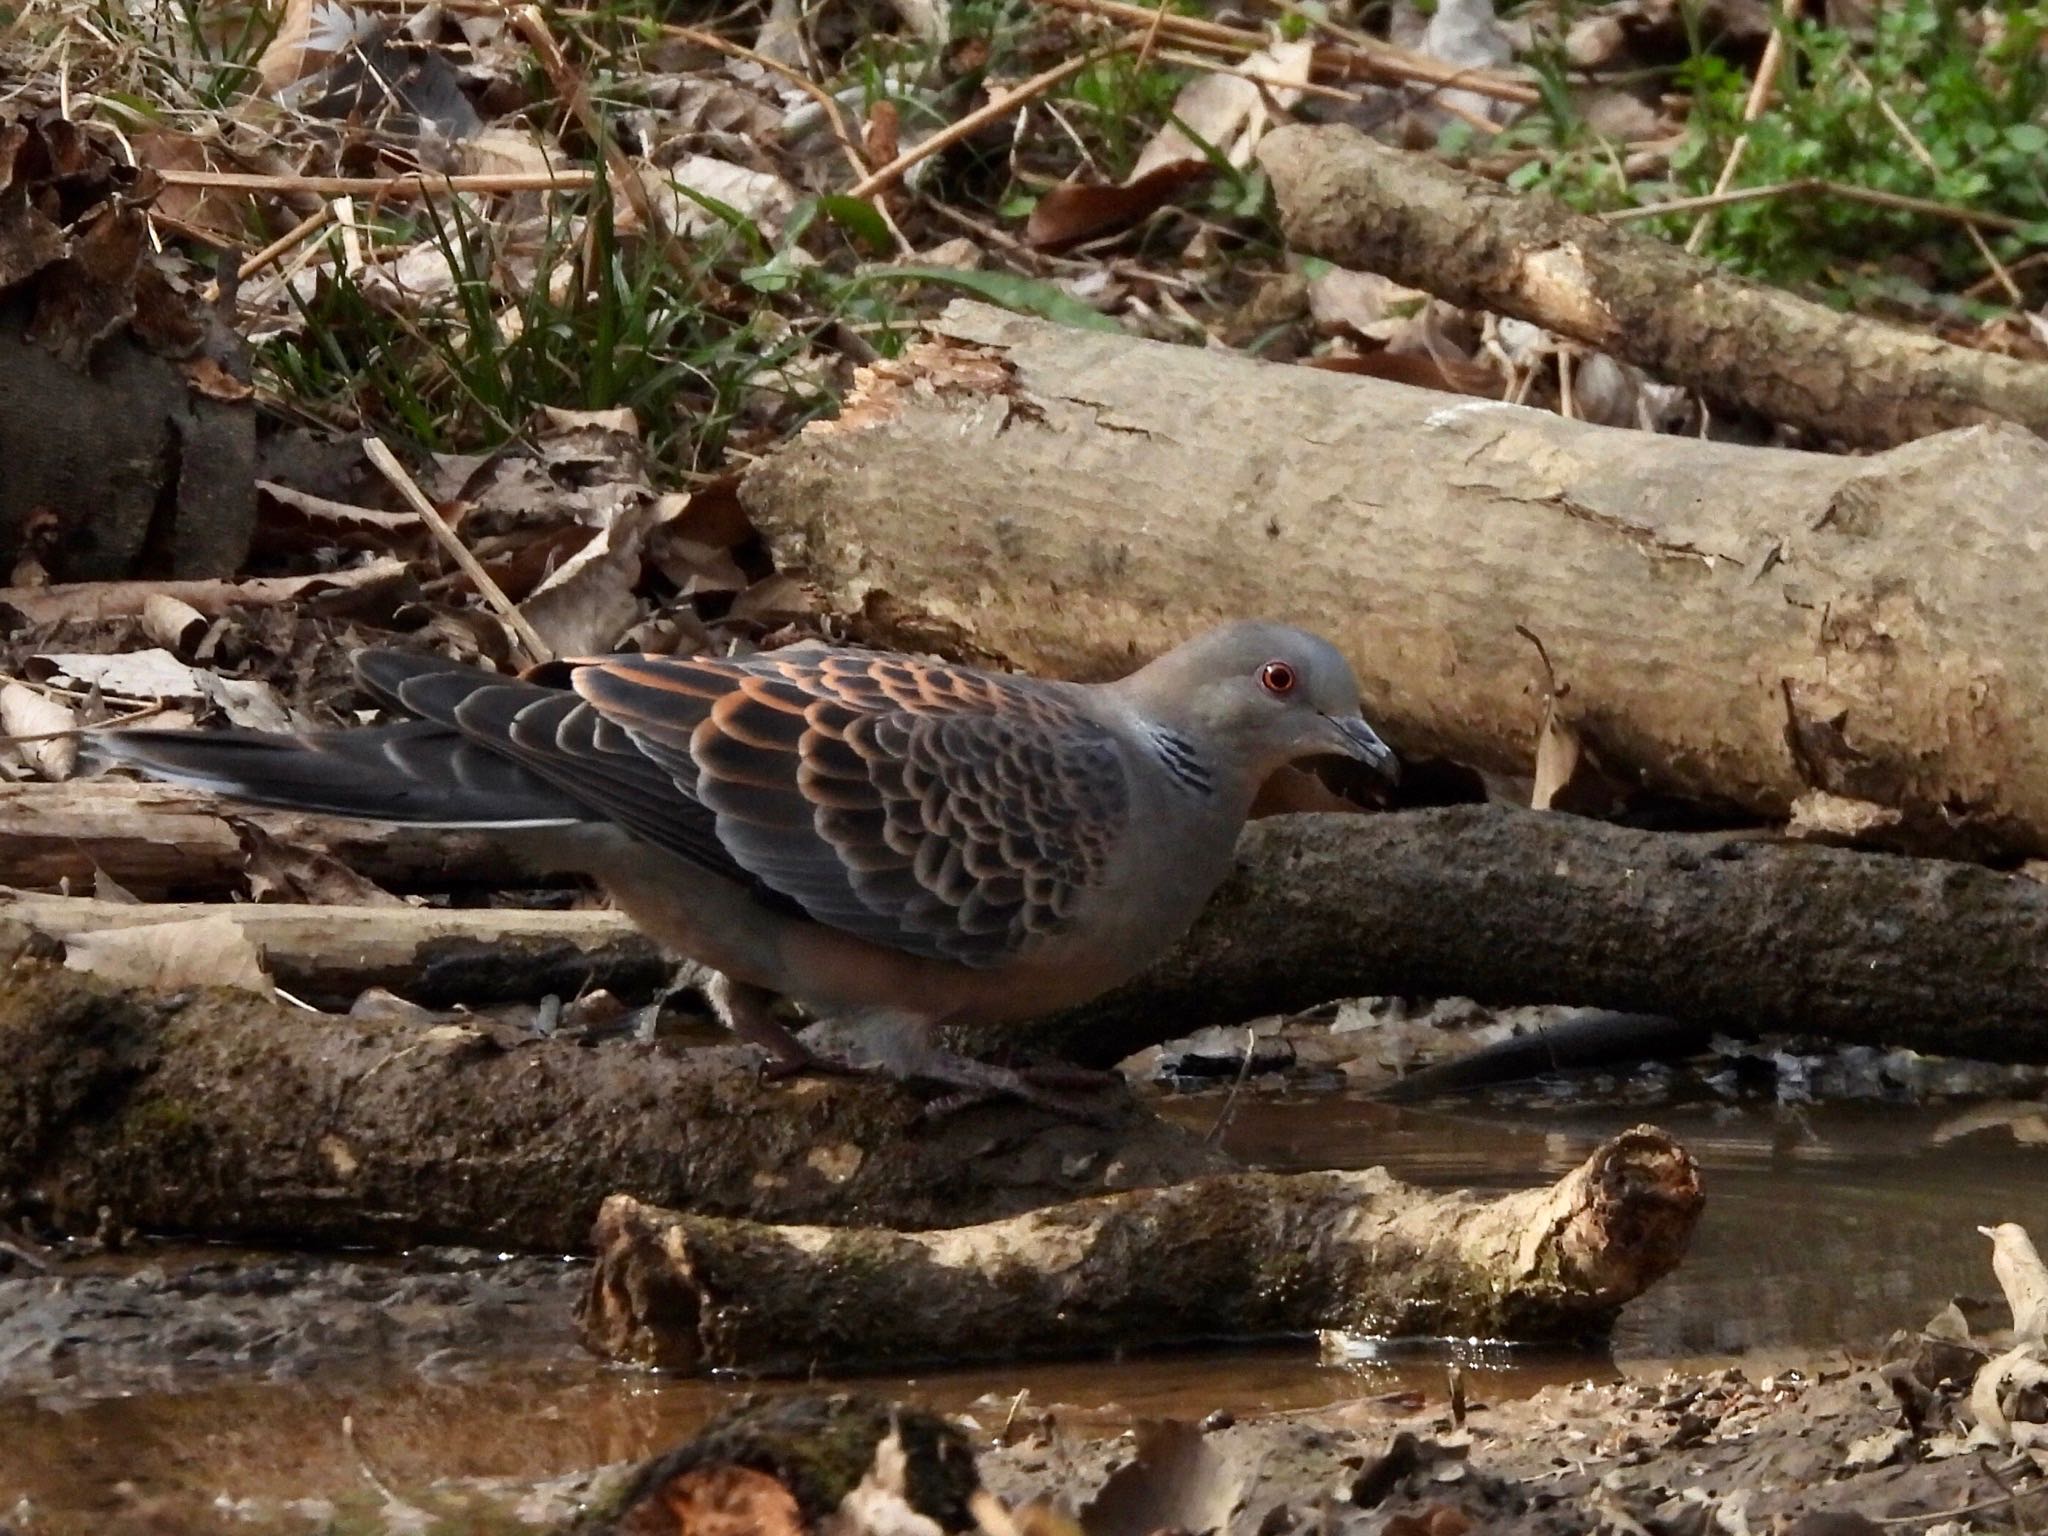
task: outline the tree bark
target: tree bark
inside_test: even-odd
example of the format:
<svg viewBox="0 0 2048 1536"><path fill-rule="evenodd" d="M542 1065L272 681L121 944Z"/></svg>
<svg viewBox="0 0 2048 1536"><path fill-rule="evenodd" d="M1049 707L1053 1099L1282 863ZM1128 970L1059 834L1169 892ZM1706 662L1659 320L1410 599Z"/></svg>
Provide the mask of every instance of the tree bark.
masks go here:
<svg viewBox="0 0 2048 1536"><path fill-rule="evenodd" d="M223 989L157 998L120 993L93 979L21 960L0 986L0 1213L63 1231L97 1231L103 1206L117 1225L225 1239L378 1246L440 1241L556 1253L584 1250L599 1203L616 1190L668 1205L765 1220L923 1226L979 1220L1110 1188L1190 1177L1228 1165L1211 1147L1135 1108L1109 1128L1060 1123L1020 1106L990 1106L930 1123L911 1094L871 1080L764 1082L743 1051L615 1042L594 1047L451 1023L428 1028L310 1014Z"/></svg>
<svg viewBox="0 0 2048 1536"><path fill-rule="evenodd" d="M845 411L754 466L741 494L784 569L802 569L867 639L997 659L1055 675L1112 676L1208 624L1255 614L1295 620L1327 633L1355 662L1370 713L1401 750L1527 774L1550 679L1526 628L1548 649L1562 716L1613 775L1649 788L1780 817L1810 789L1874 803L1911 845L1954 848L1960 839L2048 852L2048 625L2033 506L2048 468L2048 444L2009 426L1970 428L1862 459L1751 448L1590 426L1533 411L1208 351L1063 329L971 305L954 306L906 357L869 368Z"/></svg>
<svg viewBox="0 0 2048 1536"><path fill-rule="evenodd" d="M1488 1003L1566 1003L1676 1016L1745 1035L1771 1031L1991 1060L2048 1060L2048 884L1977 866L1719 834L1654 834L1556 813L1467 805L1394 815L1295 817L1256 822L1239 845L1237 868L1184 943L1137 981L1085 1008L1034 1027L1028 1043L1084 1061L1109 1062L1173 1033L1352 995L1469 996Z"/></svg>
<svg viewBox="0 0 2048 1536"><path fill-rule="evenodd" d="M1434 157L1384 147L1352 128L1294 126L1267 135L1259 148L1291 247L1344 265L1375 271L1459 305L1496 311L1548 328L1698 391L1719 407L1747 410L1851 446L1887 448L1951 428L2004 420L2048 434L2048 368L1835 310L1737 276L1675 246L1448 166Z"/></svg>
<svg viewBox="0 0 2048 1536"><path fill-rule="evenodd" d="M75 935L224 915L233 920L261 952L267 972L284 990L315 1006L344 1010L367 988L384 987L426 1006L474 1005L573 996L600 987L631 998L652 994L671 976L675 965L622 914L607 910L446 909L404 906L263 905L211 903L137 903L16 893L0 888L0 920L11 920L61 943Z"/></svg>
<svg viewBox="0 0 2048 1536"><path fill-rule="evenodd" d="M251 824L285 847L323 849L379 885L399 891L520 883L529 879L498 842L483 834L359 821L237 805L211 793L166 784L95 779L0 784L0 881L19 890L91 890L95 874L102 872L126 890L148 899L218 895L243 884L246 860L235 823Z"/></svg>
<svg viewBox="0 0 2048 1536"><path fill-rule="evenodd" d="M1643 1126L1610 1140L1556 1185L1494 1197L1409 1188L1379 1169L1287 1175L1236 1174L1087 1200L965 1229L910 1234L862 1229L781 1228L660 1211L624 1195L605 1202L594 1241L599 1256L578 1315L586 1343L610 1358L686 1371L732 1369L766 1373L1070 1355L1207 1340L1298 1335L1334 1328L1370 1334L1578 1340L1602 1334L1622 1305L1677 1265L1703 1202L1693 1159L1661 1132Z"/></svg>

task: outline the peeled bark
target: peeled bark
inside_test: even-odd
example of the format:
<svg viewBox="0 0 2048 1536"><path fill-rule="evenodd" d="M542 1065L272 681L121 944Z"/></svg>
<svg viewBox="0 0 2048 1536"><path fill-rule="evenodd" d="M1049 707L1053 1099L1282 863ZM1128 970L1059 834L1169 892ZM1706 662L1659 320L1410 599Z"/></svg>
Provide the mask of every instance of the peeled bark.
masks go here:
<svg viewBox="0 0 2048 1536"><path fill-rule="evenodd" d="M1744 447L1590 426L1550 414L1210 351L1078 331L960 304L903 358L871 367L839 419L815 424L750 471L741 494L785 569L801 569L868 639L992 658L1060 676L1113 675L1209 624L1256 614L1300 621L1331 636L1358 668L1369 713L1400 750L1528 773L1550 678L1524 627L1548 649L1563 719L1619 780L1779 817L1811 789L1872 803L1905 842L1953 848L1958 838L2048 852L2048 593L2039 579L2034 504L2048 469L2048 444L2011 426L1972 427L1863 459Z"/></svg>
<svg viewBox="0 0 2048 1536"><path fill-rule="evenodd" d="M1754 412L1852 446L1886 448L1951 428L2003 421L2048 434L2048 368L1835 310L1741 277L1670 244L1451 167L1435 157L1391 149L1346 126L1284 127L1263 139L1258 158L1272 181L1287 241L1298 250L1392 278L1463 306L1487 309L1535 323L1697 390L1718 406Z"/></svg>
<svg viewBox="0 0 2048 1536"><path fill-rule="evenodd" d="M1553 1342L1598 1336L1621 1308L1680 1261L1703 1200L1693 1159L1661 1132L1644 1126L1609 1140L1556 1185L1494 1197L1410 1188L1380 1169L1286 1175L1238 1174L1090 1199L973 1227L921 1233L763 1226L658 1210L623 1195L605 1202L593 1240L599 1256L578 1315L587 1344L611 1358L687 1371L738 1369L765 1373L1080 1354L1181 1343L1344 1330L1377 1335L1470 1336Z"/></svg>
<svg viewBox="0 0 2048 1536"><path fill-rule="evenodd" d="M669 1205L775 1221L859 1221L914 1226L977 1220L1108 1188L1215 1171L1224 1161L1197 1138L1131 1108L1109 1128L1059 1123L1019 1106L993 1106L930 1123L913 1095L873 1080L765 1082L745 1051L618 1041L594 1046L451 1022L429 1027L317 1015L222 989L155 998L118 992L90 978L19 961L0 985L0 1216L77 1233L114 1225L222 1239L375 1246L441 1242L558 1253L582 1250L601 1200L620 1189Z"/></svg>

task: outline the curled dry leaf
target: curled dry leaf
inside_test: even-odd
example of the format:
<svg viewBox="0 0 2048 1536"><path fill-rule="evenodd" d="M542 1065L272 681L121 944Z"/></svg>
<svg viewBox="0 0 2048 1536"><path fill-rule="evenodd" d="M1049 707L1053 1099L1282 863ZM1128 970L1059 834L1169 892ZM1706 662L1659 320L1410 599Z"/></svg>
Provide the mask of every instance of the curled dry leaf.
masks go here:
<svg viewBox="0 0 2048 1536"><path fill-rule="evenodd" d="M166 991L198 986L231 986L271 996L274 990L256 946L231 916L220 914L201 918L72 934L66 940L66 968L90 973L121 986Z"/></svg>
<svg viewBox="0 0 2048 1536"><path fill-rule="evenodd" d="M1969 1400L1971 1413L1979 1429L2004 1441L2022 1442L2021 1429L2035 1422L2017 1416L2028 1408L2027 1397L2033 1395L2037 1409L2043 1388L2048 1388L2048 1362L2043 1362L2041 1345L2025 1342L2001 1354L1982 1367L1973 1381Z"/></svg>
<svg viewBox="0 0 2048 1536"><path fill-rule="evenodd" d="M1531 804L1535 810L1550 810L1556 798L1570 783L1579 768L1581 753L1579 737L1570 725L1561 718L1554 693L1547 697L1536 749Z"/></svg>
<svg viewBox="0 0 2048 1536"><path fill-rule="evenodd" d="M165 650L189 657L210 623L204 614L187 602L162 592L152 592L144 598L141 620L145 633Z"/></svg>
<svg viewBox="0 0 2048 1536"><path fill-rule="evenodd" d="M1896 808L1815 789L1798 797L1793 803L1786 829L1786 836L1801 840L1852 843L1899 824L1903 814Z"/></svg>
<svg viewBox="0 0 2048 1536"><path fill-rule="evenodd" d="M1993 1240L1992 1268L2011 1310L2015 1335L2022 1340L2039 1343L2048 1338L2048 1271L2024 1226L2007 1221L1994 1227L1979 1227L1979 1231Z"/></svg>
<svg viewBox="0 0 2048 1536"><path fill-rule="evenodd" d="M75 712L61 701L16 681L0 685L0 737L45 739L14 739L11 750L26 767L44 779L58 781L70 778L76 772L79 752L77 737L52 733L73 731L79 725Z"/></svg>

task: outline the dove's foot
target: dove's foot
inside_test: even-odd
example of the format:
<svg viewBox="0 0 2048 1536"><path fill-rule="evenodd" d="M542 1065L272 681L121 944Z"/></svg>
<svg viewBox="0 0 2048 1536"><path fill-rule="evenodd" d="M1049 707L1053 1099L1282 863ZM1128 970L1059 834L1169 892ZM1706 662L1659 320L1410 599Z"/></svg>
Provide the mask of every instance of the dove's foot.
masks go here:
<svg viewBox="0 0 2048 1536"><path fill-rule="evenodd" d="M939 1120L989 1102L1015 1099L1062 1118L1103 1127L1113 1126L1118 1118L1106 1091L1122 1084L1117 1074L1056 1064L1022 1069L1001 1066L936 1050L916 1064L904 1080L948 1090L925 1105L925 1119Z"/></svg>

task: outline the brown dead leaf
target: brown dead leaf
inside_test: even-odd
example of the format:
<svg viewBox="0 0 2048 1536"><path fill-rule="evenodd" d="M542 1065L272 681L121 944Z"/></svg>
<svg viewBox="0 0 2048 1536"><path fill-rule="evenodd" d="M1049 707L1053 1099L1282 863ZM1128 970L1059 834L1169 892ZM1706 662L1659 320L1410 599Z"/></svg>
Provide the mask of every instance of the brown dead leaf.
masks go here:
<svg viewBox="0 0 2048 1536"><path fill-rule="evenodd" d="M65 967L101 977L119 986L166 991L198 986L230 986L272 997L274 990L256 946L231 916L220 914L200 918L73 934L66 939Z"/></svg>
<svg viewBox="0 0 2048 1536"><path fill-rule="evenodd" d="M1307 82L1314 52L1311 42L1278 42L1242 61L1242 73L1223 71L1200 74L1179 91L1171 120L1144 146L1125 181L1115 186L1068 184L1051 189L1035 203L1026 225L1026 239L1034 248L1057 252L1134 226L1212 172L1211 150L1235 167L1247 166L1276 109L1283 111L1301 98L1286 82Z"/></svg>
<svg viewBox="0 0 2048 1536"><path fill-rule="evenodd" d="M201 355L182 364L181 370L189 386L196 392L210 399L225 403L237 403L252 399L255 392L250 383L236 377L217 359L209 355Z"/></svg>
<svg viewBox="0 0 2048 1536"><path fill-rule="evenodd" d="M1322 370L1371 377L1417 387L1487 398L1499 399L1504 381L1492 366L1479 362L1463 362L1454 357L1380 350L1346 355L1322 355L1303 360L1305 365Z"/></svg>
<svg viewBox="0 0 2048 1536"><path fill-rule="evenodd" d="M587 542L535 587L519 608L557 656L591 655L609 650L622 632L640 618L640 603L636 595L645 562L645 547L657 504L632 500L616 506Z"/></svg>
<svg viewBox="0 0 2048 1536"><path fill-rule="evenodd" d="M463 140L458 147L458 164L463 171L473 174L523 174L528 175L553 174L564 166L565 161L558 147L531 134L502 127L491 127Z"/></svg>
<svg viewBox="0 0 2048 1536"><path fill-rule="evenodd" d="M286 0L269 43L256 62L255 71L264 93L273 95L330 61L332 56L309 51L309 40L312 35L315 0Z"/></svg>
<svg viewBox="0 0 2048 1536"><path fill-rule="evenodd" d="M164 184L151 204L157 211L178 222L219 236L232 243L239 243L247 234L247 205L244 197L214 189L173 182ZM155 171L208 172L220 169L213 161L208 140L156 125L133 134L131 141L135 163Z"/></svg>
<svg viewBox="0 0 2048 1536"><path fill-rule="evenodd" d="M1027 220L1025 238L1034 248L1055 253L1134 226L1171 201L1185 188L1207 178L1212 172L1207 160L1198 158L1162 165L1140 177L1116 186L1068 183L1050 189L1039 198Z"/></svg>
<svg viewBox="0 0 2048 1536"><path fill-rule="evenodd" d="M406 902L354 871L325 850L312 846L293 846L283 843L253 823L237 821L233 823L244 855L244 872L252 902L352 906L405 906Z"/></svg>

